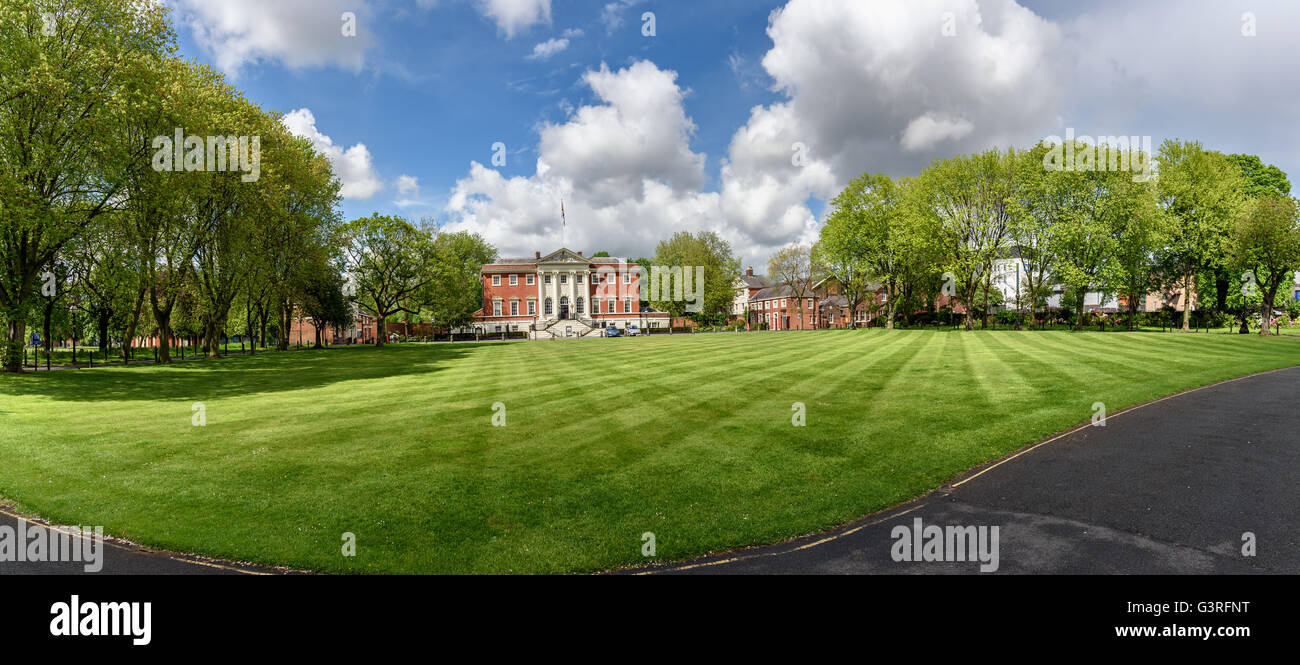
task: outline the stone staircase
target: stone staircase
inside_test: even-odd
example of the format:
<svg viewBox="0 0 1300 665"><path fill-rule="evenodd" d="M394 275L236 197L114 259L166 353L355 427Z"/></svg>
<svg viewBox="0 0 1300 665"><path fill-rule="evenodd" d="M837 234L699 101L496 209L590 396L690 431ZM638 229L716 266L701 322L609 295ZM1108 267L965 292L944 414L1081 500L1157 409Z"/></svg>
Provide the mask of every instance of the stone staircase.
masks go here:
<svg viewBox="0 0 1300 665"><path fill-rule="evenodd" d="M586 337L601 337L604 329L597 323L589 319L580 318L563 319L551 318L540 321L535 330L530 331L530 339L572 339Z"/></svg>

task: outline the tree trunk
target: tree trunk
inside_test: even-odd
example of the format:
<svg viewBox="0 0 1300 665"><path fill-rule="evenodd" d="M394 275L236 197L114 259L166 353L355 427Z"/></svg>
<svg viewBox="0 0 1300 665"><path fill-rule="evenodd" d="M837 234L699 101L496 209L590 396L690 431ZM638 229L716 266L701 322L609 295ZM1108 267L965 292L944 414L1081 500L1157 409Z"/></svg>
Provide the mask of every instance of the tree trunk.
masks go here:
<svg viewBox="0 0 1300 665"><path fill-rule="evenodd" d="M1192 307L1192 288L1194 277L1193 273L1189 272L1185 275L1183 303L1184 307L1182 325L1182 331L1190 331L1190 319Z"/></svg>
<svg viewBox="0 0 1300 665"><path fill-rule="evenodd" d="M1261 317L1261 325L1259 335L1264 336L1272 335L1271 331L1273 316L1272 312L1277 290L1276 286L1265 293L1264 301L1261 305L1260 311Z"/></svg>
<svg viewBox="0 0 1300 665"><path fill-rule="evenodd" d="M4 357L4 371L11 373L22 373L22 361L25 343L26 323L16 308L6 312L6 336L7 340Z"/></svg>
<svg viewBox="0 0 1300 665"><path fill-rule="evenodd" d="M204 338L206 344L207 356L210 358L216 358L220 357L220 336L216 324L215 317L206 317L209 319L205 321Z"/></svg>
<svg viewBox="0 0 1300 665"><path fill-rule="evenodd" d="M378 347L384 346L386 339L386 323L383 317L376 317L376 341L375 345Z"/></svg>
<svg viewBox="0 0 1300 665"><path fill-rule="evenodd" d="M108 335L110 322L112 313L110 309L106 308L102 308L96 311L97 319L97 329L99 338L98 343L100 353L107 356L109 345Z"/></svg>
<svg viewBox="0 0 1300 665"><path fill-rule="evenodd" d="M132 349L134 340L142 313L145 293L144 289L140 289L137 294L136 303L133 309L132 315L128 324L122 347L124 360L130 359L132 355Z"/></svg>
<svg viewBox="0 0 1300 665"><path fill-rule="evenodd" d="M46 352L47 368L48 368L52 350L52 318L54 307L54 298L46 298L46 302L43 314L43 335L44 333L43 345Z"/></svg>
<svg viewBox="0 0 1300 665"><path fill-rule="evenodd" d="M172 336L169 323L169 317L159 318L155 315L158 328L157 359L157 363L162 364L169 364L171 361L171 356Z"/></svg>

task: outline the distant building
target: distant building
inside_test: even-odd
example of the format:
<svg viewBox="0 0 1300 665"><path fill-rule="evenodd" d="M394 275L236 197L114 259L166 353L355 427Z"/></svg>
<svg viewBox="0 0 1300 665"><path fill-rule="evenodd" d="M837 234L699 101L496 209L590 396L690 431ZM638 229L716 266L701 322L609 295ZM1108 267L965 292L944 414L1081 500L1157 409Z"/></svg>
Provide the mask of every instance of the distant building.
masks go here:
<svg viewBox="0 0 1300 665"><path fill-rule="evenodd" d="M642 310L640 303L639 265L617 257L585 257L583 253L562 248L544 256L538 251L533 258L503 258L481 267L482 308L476 312L471 330L485 333L526 332L531 339L598 336L611 324L623 330L634 324L645 330L668 327L669 317L666 313L650 309Z"/></svg>

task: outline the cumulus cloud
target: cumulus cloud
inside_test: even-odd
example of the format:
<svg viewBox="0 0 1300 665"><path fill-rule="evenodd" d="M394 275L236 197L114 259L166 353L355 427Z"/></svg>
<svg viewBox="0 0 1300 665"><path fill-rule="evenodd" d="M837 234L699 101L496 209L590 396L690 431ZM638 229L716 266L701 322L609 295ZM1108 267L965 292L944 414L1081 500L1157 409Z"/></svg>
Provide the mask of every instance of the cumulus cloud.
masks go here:
<svg viewBox="0 0 1300 665"><path fill-rule="evenodd" d="M596 102L567 111L564 123L542 125L535 175L509 177L476 163L456 185L447 208L459 225L483 232L506 253L524 255L559 243L559 198L569 211L568 245L640 255L676 230L715 230L728 239L749 264L761 265L772 250L791 241L814 241L821 223L809 202L826 201L860 172L914 175L935 159L994 147L1027 146L1070 125L1081 134L1191 136L1226 150L1256 152L1267 161L1285 165L1300 149L1300 133L1292 132L1285 111L1300 106L1300 87L1277 84L1295 79L1289 53L1300 34L1300 4L1259 1L1260 9L1228 10L1209 0L1192 0L1192 6L1170 3L1105 3L1084 8L1052 6L1049 11L1076 13L1048 19L1010 0L792 0L770 15L767 31L771 44L759 63L778 100L754 108L732 135L718 174L716 191L706 191L705 156L691 149L695 126L686 109L689 93L673 73L644 60L618 71L590 70L581 79L596 95ZM620 27L632 0L610 0L600 14L607 29ZM1258 11L1258 37L1242 37L1240 13ZM739 76L747 56L736 52L727 62ZM1271 128L1269 145L1259 146L1259 128ZM948 11L956 34L944 36Z"/></svg>
<svg viewBox="0 0 1300 665"><path fill-rule="evenodd" d="M316 150L328 158L341 183L341 196L346 199L367 200L383 188L383 183L373 165L371 154L365 144L359 143L347 148L335 144L331 138L318 130L316 126L316 121L310 109L304 108L292 111L284 116L283 123L293 134L309 139Z"/></svg>
<svg viewBox="0 0 1300 665"><path fill-rule="evenodd" d="M370 44L370 34L364 22L369 9L367 0L260 0L172 0L176 8L178 24L188 26L197 44L212 56L217 67L236 77L244 67L270 61L280 62L289 67L338 66L358 72L364 64L364 55ZM342 14L351 11L357 18L355 36L344 36Z"/></svg>
<svg viewBox="0 0 1300 665"><path fill-rule="evenodd" d="M551 0L477 0L477 7L482 14L495 22L499 30L508 39L538 24L551 22Z"/></svg>
<svg viewBox="0 0 1300 665"><path fill-rule="evenodd" d="M405 174L401 174L394 182L394 187L396 190L398 197L393 203L400 207L409 207L419 205L424 205L424 203L420 198L420 188L417 177Z"/></svg>
<svg viewBox="0 0 1300 665"><path fill-rule="evenodd" d="M553 38L543 42L539 43L535 45L531 54L526 58L534 60L542 60L547 59L554 55L567 49L570 41L566 38Z"/></svg>
<svg viewBox="0 0 1300 665"><path fill-rule="evenodd" d="M900 143L906 151L913 152L932 149L940 141L960 139L970 134L975 127L972 123L962 118L954 118L932 112L927 112L911 121L903 131Z"/></svg>

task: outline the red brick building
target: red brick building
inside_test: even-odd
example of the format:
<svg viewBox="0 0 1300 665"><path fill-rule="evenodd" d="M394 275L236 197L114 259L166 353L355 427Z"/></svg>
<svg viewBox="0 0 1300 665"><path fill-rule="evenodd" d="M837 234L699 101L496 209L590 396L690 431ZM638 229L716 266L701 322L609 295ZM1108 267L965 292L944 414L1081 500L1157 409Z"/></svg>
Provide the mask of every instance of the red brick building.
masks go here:
<svg viewBox="0 0 1300 665"><path fill-rule="evenodd" d="M475 329L484 333L524 331L532 338L599 336L611 323L622 330L634 324L647 331L668 326L668 317L664 313L650 310L642 311L640 304L640 266L617 257L585 257L583 253L562 248L544 256L538 251L533 258L503 258L481 268L483 307L475 313Z"/></svg>

